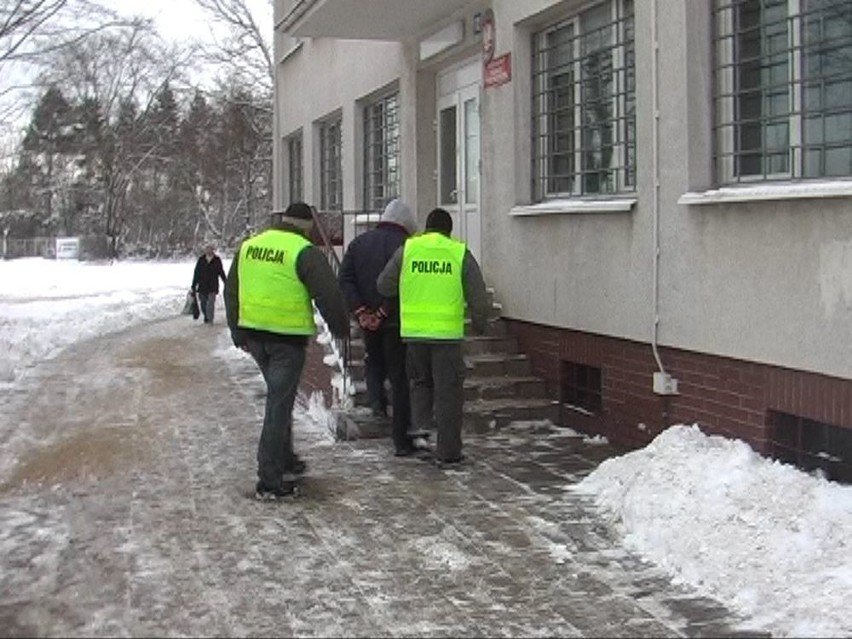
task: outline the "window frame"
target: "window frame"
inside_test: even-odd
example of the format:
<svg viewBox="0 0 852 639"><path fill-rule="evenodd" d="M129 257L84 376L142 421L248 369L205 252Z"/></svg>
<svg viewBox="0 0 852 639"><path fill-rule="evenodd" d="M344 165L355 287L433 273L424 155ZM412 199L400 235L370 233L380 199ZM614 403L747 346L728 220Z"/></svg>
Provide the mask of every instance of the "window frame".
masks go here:
<svg viewBox="0 0 852 639"><path fill-rule="evenodd" d="M808 87L818 86L817 91L825 91L826 78L837 81L836 76L807 73L807 55L818 59L824 35L812 42L807 41L805 24L815 17L825 21L825 7L806 12L807 0L782 0L766 6L767 0L714 0L713 9L714 95L713 165L716 183L722 185L750 184L778 181L835 180L852 176L852 161L845 173L833 174L826 171L827 151L837 149L852 154L852 133L839 143L826 141L825 114L852 117L852 102L837 113L824 106L807 109ZM738 41L748 29L741 28L742 15L736 13L754 2L760 12L774 8L785 8L782 20L786 45L777 52L764 49L768 29L775 24L761 13L757 26L759 50L757 57L744 57L740 49L745 45ZM777 116L767 112L767 91L777 87L771 83L764 85L763 78L777 63L769 64L766 59L783 55L786 74L786 113ZM786 120L786 144L783 151L773 150L767 141L766 128L781 119ZM762 109L757 119L746 119L742 114L747 94L759 94ZM749 125L759 125L761 133L760 144L755 149L742 147L743 129ZM742 86L745 66L756 63L762 78L758 88ZM822 140L809 144L806 133L808 116L822 120ZM767 164L783 154L787 170L775 170ZM760 170L746 170L743 165L747 157L759 159ZM809 170L807 155L816 152L818 171ZM852 31L839 40L852 48ZM852 82L852 75L840 73L841 82ZM820 102L825 100L824 93L819 93Z"/></svg>
<svg viewBox="0 0 852 639"><path fill-rule="evenodd" d="M401 190L401 158L400 147L401 137L399 91L394 89L366 102L363 107L363 132L362 136L363 158L362 204L365 210L381 211L390 200L400 196Z"/></svg>
<svg viewBox="0 0 852 639"><path fill-rule="evenodd" d="M605 0L574 14L552 22L531 33L531 199L533 203L581 197L599 198L635 193L637 186L636 131L635 22L634 0ZM610 111L604 119L589 123L587 119L592 107L584 102L584 93L592 82L602 76L589 76L583 68L595 53L609 50L609 97L599 102L609 106ZM561 115L569 118L570 126L561 128L552 124L561 108L546 103L554 97L554 78L569 75L567 84L569 104ZM554 65L550 59L559 45L552 46L550 38L568 29L569 64ZM560 152L553 147L559 142L568 142L568 153L564 155L570 169L562 176L553 168L554 159ZM593 36L609 30L610 42L586 53L582 49L593 41ZM608 144L585 145L583 139L608 130L611 138ZM610 155L607 166L591 167L587 159L596 152ZM597 12L606 12L608 7L608 18L603 26L585 29ZM605 180L591 189L590 179L596 176ZM557 141L559 131L567 131L568 135ZM561 187L553 187L556 180L562 181Z"/></svg>
<svg viewBox="0 0 852 639"><path fill-rule="evenodd" d="M285 138L287 157L288 172L287 179L288 190L287 193L289 202L294 202L304 200L304 148L302 130L292 134Z"/></svg>
<svg viewBox="0 0 852 639"><path fill-rule="evenodd" d="M343 210L343 181L342 114L336 114L319 122L317 126L318 130L319 162L320 210L325 211L338 211Z"/></svg>

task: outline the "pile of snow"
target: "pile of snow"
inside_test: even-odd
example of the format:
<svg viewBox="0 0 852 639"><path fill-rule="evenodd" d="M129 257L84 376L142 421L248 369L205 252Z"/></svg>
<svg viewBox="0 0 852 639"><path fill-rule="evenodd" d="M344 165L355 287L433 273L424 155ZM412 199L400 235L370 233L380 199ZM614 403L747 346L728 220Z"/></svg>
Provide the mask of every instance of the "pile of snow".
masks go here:
<svg viewBox="0 0 852 639"><path fill-rule="evenodd" d="M626 546L669 571L672 575L752 618L756 625L786 636L852 636L852 486L841 485L760 456L744 442L704 434L697 426L676 425L663 432L648 447L604 462L573 490L592 495L601 509L610 515L624 536Z"/></svg>

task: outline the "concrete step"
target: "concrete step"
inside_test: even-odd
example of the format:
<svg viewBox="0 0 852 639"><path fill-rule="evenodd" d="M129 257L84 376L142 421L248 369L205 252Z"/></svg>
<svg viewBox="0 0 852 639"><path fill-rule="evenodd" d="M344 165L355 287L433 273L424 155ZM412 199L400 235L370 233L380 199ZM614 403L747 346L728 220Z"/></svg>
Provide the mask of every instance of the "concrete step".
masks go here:
<svg viewBox="0 0 852 639"><path fill-rule="evenodd" d="M488 320L486 331L482 336L476 334L473 330L471 321L468 317L465 321L465 340L485 337L496 338L504 338L508 339L506 323L498 318L492 318ZM353 330L350 339L350 357L354 359L362 359L365 353L365 345L360 328ZM515 345L513 353L517 351L517 345Z"/></svg>
<svg viewBox="0 0 852 639"><path fill-rule="evenodd" d="M472 401L482 399L532 399L545 397L546 387L544 380L534 376L490 376L488 377L466 377L464 385L465 401Z"/></svg>
<svg viewBox="0 0 852 639"><path fill-rule="evenodd" d="M531 372L530 362L526 355L518 353L511 354L491 353L465 356L466 375L471 377L510 376L529 376Z"/></svg>
<svg viewBox="0 0 852 639"><path fill-rule="evenodd" d="M500 377L529 377L531 373L529 360L526 355L519 353L508 354L504 353L484 353L475 355L466 355L464 358L466 370L466 377L471 378ZM365 378L365 369L363 357L352 357L349 367L350 379L354 382L363 382Z"/></svg>
<svg viewBox="0 0 852 639"><path fill-rule="evenodd" d="M391 424L390 420L376 418L371 415L368 409L361 407L356 407L343 412L335 412L335 438L339 441L346 441L362 439L390 439L391 431Z"/></svg>
<svg viewBox="0 0 852 639"><path fill-rule="evenodd" d="M498 316L488 318L486 331L483 335L490 336L503 336L507 335L507 324ZM465 336L472 336L477 334L473 330L472 323L470 318L465 318Z"/></svg>
<svg viewBox="0 0 852 639"><path fill-rule="evenodd" d="M467 336L464 341L463 351L465 355L478 355L490 353L495 353L516 354L518 351L518 345L517 338L513 336Z"/></svg>
<svg viewBox="0 0 852 639"><path fill-rule="evenodd" d="M465 428L473 432L487 432L505 427L513 422L541 421L548 420L554 424L559 424L559 401L544 399L528 399L483 399L466 401L464 407L464 420Z"/></svg>

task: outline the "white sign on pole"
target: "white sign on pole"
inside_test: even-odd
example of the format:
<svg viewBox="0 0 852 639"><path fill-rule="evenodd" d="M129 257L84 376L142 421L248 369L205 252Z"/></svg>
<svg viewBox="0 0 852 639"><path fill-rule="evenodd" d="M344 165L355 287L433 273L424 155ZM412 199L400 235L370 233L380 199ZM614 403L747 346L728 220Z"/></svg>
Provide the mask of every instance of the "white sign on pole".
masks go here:
<svg viewBox="0 0 852 639"><path fill-rule="evenodd" d="M61 238L56 238L55 253L57 259L79 259L79 238L75 237L63 237Z"/></svg>

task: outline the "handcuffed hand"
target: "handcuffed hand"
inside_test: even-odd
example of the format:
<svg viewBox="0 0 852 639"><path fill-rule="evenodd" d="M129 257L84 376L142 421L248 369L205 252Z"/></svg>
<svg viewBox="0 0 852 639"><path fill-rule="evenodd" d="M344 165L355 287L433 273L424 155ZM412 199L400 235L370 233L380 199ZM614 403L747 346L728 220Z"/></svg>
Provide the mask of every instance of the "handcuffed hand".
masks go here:
<svg viewBox="0 0 852 639"><path fill-rule="evenodd" d="M359 324L359 325L363 330L374 331L378 330L381 323L381 318L374 312L362 306L354 312Z"/></svg>

